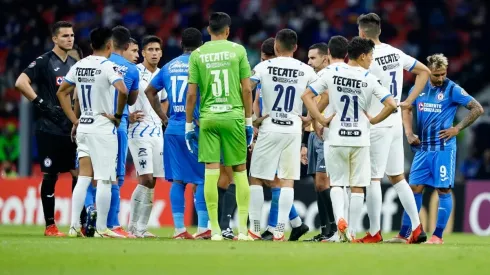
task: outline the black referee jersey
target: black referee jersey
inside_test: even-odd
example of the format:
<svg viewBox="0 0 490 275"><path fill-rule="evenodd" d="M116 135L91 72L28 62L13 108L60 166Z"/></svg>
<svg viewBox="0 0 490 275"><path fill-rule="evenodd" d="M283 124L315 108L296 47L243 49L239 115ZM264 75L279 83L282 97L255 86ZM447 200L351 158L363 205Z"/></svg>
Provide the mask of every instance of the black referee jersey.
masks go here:
<svg viewBox="0 0 490 275"><path fill-rule="evenodd" d="M68 73L70 69L77 61L69 55L64 63L53 51L50 51L42 55L32 62L29 65L23 72L30 78L32 84L36 84L37 88L35 91L37 95L45 101L48 105L55 106L62 112L59 101L56 95L57 91L63 80L64 76ZM43 117L41 113L35 108L35 116L36 124L35 128L36 132L43 132L55 135L70 136L72 124L70 120L65 116L62 122L58 125L53 122L49 118Z"/></svg>

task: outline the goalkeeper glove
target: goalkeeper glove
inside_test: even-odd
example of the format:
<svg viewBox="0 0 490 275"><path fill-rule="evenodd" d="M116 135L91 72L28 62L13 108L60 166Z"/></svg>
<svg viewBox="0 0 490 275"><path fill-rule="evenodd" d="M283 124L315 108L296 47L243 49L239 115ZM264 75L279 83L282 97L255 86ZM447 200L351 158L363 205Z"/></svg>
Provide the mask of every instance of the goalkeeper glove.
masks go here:
<svg viewBox="0 0 490 275"><path fill-rule="evenodd" d="M52 107L54 106L49 105L42 99L38 96L32 101L32 102L41 113L42 115L57 124L61 124L63 122L64 118L64 114L62 110L57 106L55 106L59 108Z"/></svg>
<svg viewBox="0 0 490 275"><path fill-rule="evenodd" d="M196 132L194 123L190 122L192 123L186 123L185 126L185 138L187 147L190 152L194 154L197 154L198 144L198 137Z"/></svg>
<svg viewBox="0 0 490 275"><path fill-rule="evenodd" d="M249 146L252 144L253 140L254 131L253 130L253 123L252 118L246 118L246 127L245 125L246 135L247 145Z"/></svg>

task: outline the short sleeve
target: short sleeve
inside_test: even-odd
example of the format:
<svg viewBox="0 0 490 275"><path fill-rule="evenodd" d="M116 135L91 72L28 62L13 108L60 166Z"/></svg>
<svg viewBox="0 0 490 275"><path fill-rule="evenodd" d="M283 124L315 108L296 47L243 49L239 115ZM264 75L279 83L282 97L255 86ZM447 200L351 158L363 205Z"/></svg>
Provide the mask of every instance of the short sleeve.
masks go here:
<svg viewBox="0 0 490 275"><path fill-rule="evenodd" d="M242 46L242 50L243 54L240 56L242 56L239 62L240 75L240 79L242 79L249 78L251 75L250 65L248 59L246 51Z"/></svg>
<svg viewBox="0 0 490 275"><path fill-rule="evenodd" d="M373 94L382 104L389 96L390 98L391 94L388 89L387 89L381 85L381 81L375 77L371 75L370 76L372 76L369 78L370 84L373 89Z"/></svg>
<svg viewBox="0 0 490 275"><path fill-rule="evenodd" d="M33 82L37 81L39 77L43 75L42 69L47 61L47 57L39 56L36 60L32 61L28 66L23 72L24 73L28 76L31 81L32 82Z"/></svg>
<svg viewBox="0 0 490 275"><path fill-rule="evenodd" d="M160 101L163 102L167 100L168 99L168 95L165 89L162 89L161 92L160 97Z"/></svg>
<svg viewBox="0 0 490 275"><path fill-rule="evenodd" d="M115 64L108 60L106 60L102 62L102 66L103 70L104 71L109 82L112 85L116 82L123 79Z"/></svg>
<svg viewBox="0 0 490 275"><path fill-rule="evenodd" d="M189 74L188 83L191 84L198 84L199 82L199 78L198 59L198 50L196 50L190 55L189 62Z"/></svg>
<svg viewBox="0 0 490 275"><path fill-rule="evenodd" d="M309 85L314 82L319 78L318 74L316 73L315 72L313 69L311 69L309 75L308 81L308 85Z"/></svg>
<svg viewBox="0 0 490 275"><path fill-rule="evenodd" d="M328 88L327 78L329 74L325 71L323 71L319 73L318 76L315 81L314 81L308 85L308 88L310 88L316 96L317 95L324 93Z"/></svg>
<svg viewBox="0 0 490 275"><path fill-rule="evenodd" d="M126 83L127 87L128 87L130 92L133 91L139 90L139 82L140 78L139 71L135 66L132 66L131 70L129 72L129 76L126 77L130 79L131 79L131 83ZM126 82L126 79L125 80Z"/></svg>
<svg viewBox="0 0 490 275"><path fill-rule="evenodd" d="M261 82L261 68L263 67L263 63L265 62L260 62L262 63L257 64L254 68L251 73L252 74L250 78L253 81L259 83Z"/></svg>
<svg viewBox="0 0 490 275"><path fill-rule="evenodd" d="M401 53L403 68L407 71L411 72L415 66L418 61L414 58L413 57L402 52Z"/></svg>
<svg viewBox="0 0 490 275"><path fill-rule="evenodd" d="M158 91L164 89L164 80L163 82L164 76L164 72L165 68L166 67L162 68L152 80L151 79L150 85Z"/></svg>
<svg viewBox="0 0 490 275"><path fill-rule="evenodd" d="M452 93L450 90L451 100L451 101L458 104L463 106L467 106L473 99L473 97L468 94L465 90L458 85L455 85L449 89L452 89Z"/></svg>
<svg viewBox="0 0 490 275"><path fill-rule="evenodd" d="M71 85L75 85L76 83L76 68L78 64L74 64L76 65L72 66L67 74L64 78L65 81Z"/></svg>

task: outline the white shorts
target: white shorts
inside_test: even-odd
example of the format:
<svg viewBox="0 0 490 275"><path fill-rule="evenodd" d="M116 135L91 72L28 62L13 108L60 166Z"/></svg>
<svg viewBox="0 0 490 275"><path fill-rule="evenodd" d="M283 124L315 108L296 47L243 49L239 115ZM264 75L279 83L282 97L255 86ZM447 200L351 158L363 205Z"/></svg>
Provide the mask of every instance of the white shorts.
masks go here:
<svg viewBox="0 0 490 275"><path fill-rule="evenodd" d="M163 154L163 137L159 137L155 136L156 137L130 138L128 142L130 151L137 171L138 175L153 174L153 177L164 177Z"/></svg>
<svg viewBox="0 0 490 275"><path fill-rule="evenodd" d="M258 136L252 155L250 171L251 176L259 179L274 180L276 173L279 179L298 180L300 179L301 167L301 144L302 138L301 134L288 134L272 132L261 132Z"/></svg>
<svg viewBox="0 0 490 275"><path fill-rule="evenodd" d="M117 162L118 144L117 135L103 135L83 133L77 133L76 137L78 158L90 157L92 164L94 175L94 180L103 180L116 181L116 172Z"/></svg>
<svg viewBox="0 0 490 275"><path fill-rule="evenodd" d="M327 172L330 177L330 182L331 186L338 186L365 187L370 185L371 178L370 177L370 170L369 147L353 147L335 146L329 145L328 152L326 155L326 162Z"/></svg>
<svg viewBox="0 0 490 275"><path fill-rule="evenodd" d="M404 173L404 159L403 136L402 124L397 124L391 127L381 128L371 128L370 135L371 146L370 150L371 170L371 178L383 178L385 173L389 176L396 176Z"/></svg>

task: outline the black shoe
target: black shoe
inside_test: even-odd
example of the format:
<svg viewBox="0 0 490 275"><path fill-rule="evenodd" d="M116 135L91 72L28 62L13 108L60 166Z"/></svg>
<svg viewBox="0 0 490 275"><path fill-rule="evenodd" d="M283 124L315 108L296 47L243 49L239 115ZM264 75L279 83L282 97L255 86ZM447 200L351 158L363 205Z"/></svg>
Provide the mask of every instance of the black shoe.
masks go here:
<svg viewBox="0 0 490 275"><path fill-rule="evenodd" d="M292 229L290 236L288 241L298 241L300 237L307 233L309 231L309 227L306 224L302 223L301 226Z"/></svg>
<svg viewBox="0 0 490 275"><path fill-rule="evenodd" d="M273 239L273 233L268 230L264 231L261 235L261 239L264 241L272 241Z"/></svg>
<svg viewBox="0 0 490 275"><path fill-rule="evenodd" d="M222 231L222 237L226 240L234 240L235 236L234 237L233 230L231 228L227 228L227 229Z"/></svg>
<svg viewBox="0 0 490 275"><path fill-rule="evenodd" d="M319 234L315 236L310 239L304 240L304 242L320 242L328 240L328 237L322 234Z"/></svg>

